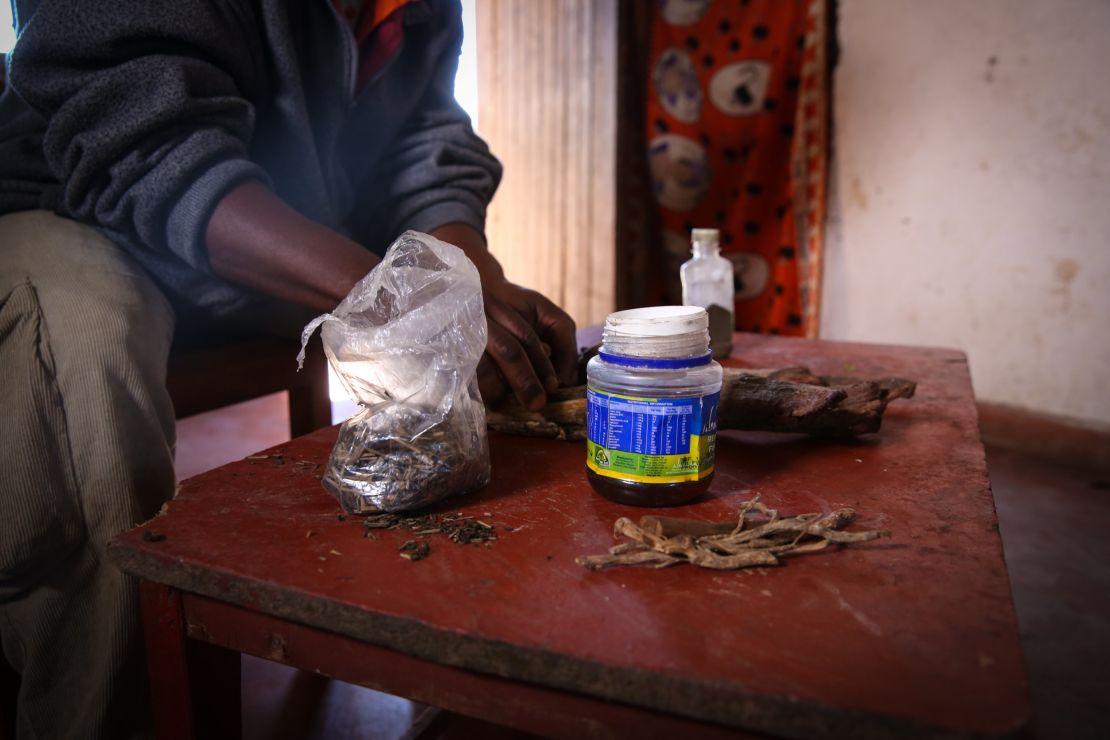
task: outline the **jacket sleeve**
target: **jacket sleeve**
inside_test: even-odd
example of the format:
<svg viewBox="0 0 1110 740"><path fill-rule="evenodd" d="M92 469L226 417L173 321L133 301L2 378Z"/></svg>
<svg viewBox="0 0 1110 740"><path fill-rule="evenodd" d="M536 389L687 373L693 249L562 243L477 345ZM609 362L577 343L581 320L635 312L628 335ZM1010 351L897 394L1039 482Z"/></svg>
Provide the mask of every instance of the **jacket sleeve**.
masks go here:
<svg viewBox="0 0 1110 740"><path fill-rule="evenodd" d="M65 215L120 235L149 249L172 252L197 269L209 270L203 234L214 206L229 188L247 178L267 180L265 173L248 159L248 145L255 118L247 92L259 82L260 39L248 3L218 0L42 0L22 30L11 58L11 84L48 121L43 144L45 159L61 187L59 209Z"/></svg>
<svg viewBox="0 0 1110 740"><path fill-rule="evenodd" d="M501 164L491 153L486 143L473 131L469 117L454 98L454 83L462 41L461 11L458 2L436 3L437 22L446 23L448 41L436 62L432 77L420 104L408 121L383 162L381 184L386 190L385 197L389 234L397 235L408 228L428 232L450 223L464 223L484 232L486 208L498 186L502 172Z"/></svg>

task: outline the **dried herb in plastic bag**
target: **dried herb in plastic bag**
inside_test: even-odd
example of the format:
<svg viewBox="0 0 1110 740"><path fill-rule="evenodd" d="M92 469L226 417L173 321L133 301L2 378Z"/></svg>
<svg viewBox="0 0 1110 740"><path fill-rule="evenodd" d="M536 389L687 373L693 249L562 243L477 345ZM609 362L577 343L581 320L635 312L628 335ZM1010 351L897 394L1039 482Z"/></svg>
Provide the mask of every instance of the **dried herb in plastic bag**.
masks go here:
<svg viewBox="0 0 1110 740"><path fill-rule="evenodd" d="M357 284L335 310L311 321L303 332L301 359L311 334L320 326L325 353L343 385L362 409L342 425L322 482L349 513L400 511L423 507L449 496L471 492L489 481L489 459L484 408L478 392L475 370L486 344L486 326L478 271L461 250L425 234L408 230L392 244L380 264Z"/></svg>

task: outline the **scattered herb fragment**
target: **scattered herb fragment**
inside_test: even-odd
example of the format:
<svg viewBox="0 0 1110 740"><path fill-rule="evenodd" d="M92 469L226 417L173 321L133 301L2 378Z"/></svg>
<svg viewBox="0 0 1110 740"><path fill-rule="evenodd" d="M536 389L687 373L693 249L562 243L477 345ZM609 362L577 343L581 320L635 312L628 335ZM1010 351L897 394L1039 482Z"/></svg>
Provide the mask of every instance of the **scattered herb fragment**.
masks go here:
<svg viewBox="0 0 1110 740"><path fill-rule="evenodd" d="M427 557L430 552L430 545L426 542L418 542L414 540L408 540L399 548L401 557L405 558L411 561L418 561Z"/></svg>
<svg viewBox="0 0 1110 740"><path fill-rule="evenodd" d="M490 524L457 513L438 515L409 516L391 513L376 513L363 517L364 538L376 540L375 530L384 529L403 529L417 536L444 535L457 544L488 544L497 538L494 527ZM424 549L417 551L418 545L415 540L408 540L401 548L401 555L411 560L421 560L429 554L430 549L424 542Z"/></svg>
<svg viewBox="0 0 1110 740"><path fill-rule="evenodd" d="M444 515L409 516L387 513L367 515L362 522L367 532L377 529L404 529L416 535L443 534L456 543L465 544L490 541L496 539L496 534L492 525L457 513Z"/></svg>

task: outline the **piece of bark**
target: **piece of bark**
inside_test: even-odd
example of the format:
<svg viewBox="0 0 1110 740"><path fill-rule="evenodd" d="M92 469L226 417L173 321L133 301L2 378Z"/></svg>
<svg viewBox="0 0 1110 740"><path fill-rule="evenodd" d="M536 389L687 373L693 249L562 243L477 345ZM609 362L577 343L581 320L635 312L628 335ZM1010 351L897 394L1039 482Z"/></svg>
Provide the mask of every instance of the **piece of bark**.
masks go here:
<svg viewBox="0 0 1110 740"><path fill-rule="evenodd" d="M887 405L895 399L912 397L916 386L914 381L896 378L872 380L855 378L814 376L807 368L755 369L724 368L718 429L799 433L829 437L845 437L878 432ZM487 422L490 428L504 433L583 441L586 437L586 386L559 389L552 394L549 403L540 412L532 412L511 401L487 412Z"/></svg>

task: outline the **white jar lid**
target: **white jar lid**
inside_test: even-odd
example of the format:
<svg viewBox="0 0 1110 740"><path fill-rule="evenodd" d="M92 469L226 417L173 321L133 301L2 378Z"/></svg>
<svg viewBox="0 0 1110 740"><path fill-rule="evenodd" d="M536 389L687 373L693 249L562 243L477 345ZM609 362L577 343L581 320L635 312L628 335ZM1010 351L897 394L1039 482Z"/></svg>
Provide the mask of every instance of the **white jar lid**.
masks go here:
<svg viewBox="0 0 1110 740"><path fill-rule="evenodd" d="M719 230L715 228L693 228L691 234L691 240L694 242L706 242L719 243Z"/></svg>
<svg viewBox="0 0 1110 740"><path fill-rule="evenodd" d="M604 330L606 334L649 337L662 336L673 336L697 332L706 332L708 328L708 316L705 309L697 306L657 306L632 309L611 313L606 320Z"/></svg>

